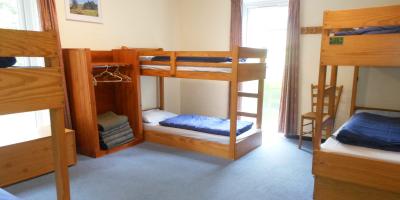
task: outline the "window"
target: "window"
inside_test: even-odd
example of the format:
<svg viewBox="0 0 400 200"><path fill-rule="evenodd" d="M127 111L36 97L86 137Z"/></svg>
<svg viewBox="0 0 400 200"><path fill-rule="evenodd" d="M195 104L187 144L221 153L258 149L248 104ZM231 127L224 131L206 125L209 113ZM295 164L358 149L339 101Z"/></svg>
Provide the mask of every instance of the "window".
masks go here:
<svg viewBox="0 0 400 200"><path fill-rule="evenodd" d="M49 110L44 110L40 111L5 115L0 115L0 146L20 142L27 138L35 136L26 136L30 134L34 134L35 130L51 125L50 124ZM0 24L0 28L12 29L27 30L40 31L41 27L38 9L37 0L0 0ZM44 66L44 58L26 58L18 57L16 66Z"/></svg>
<svg viewBox="0 0 400 200"><path fill-rule="evenodd" d="M243 21L243 40L244 46L259 48L264 48L268 49L267 60L267 66L266 79L264 89L263 126L269 130L277 130L280 101L281 89L285 60L288 11L288 0L244 0ZM252 112L256 109L256 103L250 100L242 99L241 104L242 110ZM250 82L246 82L241 86L242 90L252 92L257 92L257 81L252 81Z"/></svg>

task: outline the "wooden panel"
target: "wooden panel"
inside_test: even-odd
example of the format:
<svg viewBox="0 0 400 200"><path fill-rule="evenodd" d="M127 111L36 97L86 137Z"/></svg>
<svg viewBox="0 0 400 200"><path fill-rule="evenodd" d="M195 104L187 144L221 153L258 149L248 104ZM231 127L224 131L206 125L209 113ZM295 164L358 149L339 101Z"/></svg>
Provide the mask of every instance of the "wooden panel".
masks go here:
<svg viewBox="0 0 400 200"><path fill-rule="evenodd" d="M155 61L148 60L144 61L140 61L140 64L143 65L162 65L169 66L170 64L170 62L168 61Z"/></svg>
<svg viewBox="0 0 400 200"><path fill-rule="evenodd" d="M238 80L239 82L255 80L265 79L266 69L266 64L264 63L250 63L246 64L239 64L238 67Z"/></svg>
<svg viewBox="0 0 400 200"><path fill-rule="evenodd" d="M6 114L18 112L24 112L52 108L64 107L64 93L60 68L23 69L17 69L13 68L11 69L0 69L0 114Z"/></svg>
<svg viewBox="0 0 400 200"><path fill-rule="evenodd" d="M267 51L266 49L246 48L248 47L239 47L239 58L265 58L267 55Z"/></svg>
<svg viewBox="0 0 400 200"><path fill-rule="evenodd" d="M396 6L381 7L358 9L351 10L331 11L326 11L324 14L324 29L347 28L361 27L376 26L396 26L400 25L400 6L396 5Z"/></svg>
<svg viewBox="0 0 400 200"><path fill-rule="evenodd" d="M114 83L98 83L98 85L94 87L95 91L95 98L97 115L110 111L112 111L116 113L118 113L116 99L117 95Z"/></svg>
<svg viewBox="0 0 400 200"><path fill-rule="evenodd" d="M187 137L171 134L154 131L144 131L145 135L145 141L152 142L166 145L186 150L189 150L202 153L227 159L230 159L228 145L225 145L213 142L202 140Z"/></svg>
<svg viewBox="0 0 400 200"><path fill-rule="evenodd" d="M255 113L241 112L237 112L237 115L240 116L248 117L253 118L257 118L257 114Z"/></svg>
<svg viewBox="0 0 400 200"><path fill-rule="evenodd" d="M324 40L323 42L321 54L321 61L322 65L339 65L362 66L372 66L376 67L380 66L385 67L393 66L396 67L400 66L400 57L398 56L400 53L400 34L384 34L380 35L367 35L347 36L343 37L343 45L330 45L328 40Z"/></svg>
<svg viewBox="0 0 400 200"><path fill-rule="evenodd" d="M113 62L114 61L113 57L113 53L110 51L91 51L89 50L91 49L85 49L89 51L90 51L91 63L100 63L105 62L105 63L109 62Z"/></svg>
<svg viewBox="0 0 400 200"><path fill-rule="evenodd" d="M177 71L176 74L176 78L182 78L195 79L214 80L222 80L227 81L231 80L231 74L229 73L208 72L199 72L181 71Z"/></svg>
<svg viewBox="0 0 400 200"><path fill-rule="evenodd" d="M170 56L171 52L172 51L140 51L139 54L139 56Z"/></svg>
<svg viewBox="0 0 400 200"><path fill-rule="evenodd" d="M170 75L170 70L159 70L145 69L141 69L141 75L148 76L152 76L169 77Z"/></svg>
<svg viewBox="0 0 400 200"><path fill-rule="evenodd" d="M322 32L322 27L320 26L317 26L313 27L302 27L301 30L301 34L321 34Z"/></svg>
<svg viewBox="0 0 400 200"><path fill-rule="evenodd" d="M54 171L54 167L52 145L52 141L50 136L33 140L16 144L5 146L0 148L0 187L2 187L48 173ZM67 159L68 165L73 165L77 162L75 144L75 136L74 132L70 130L66 130Z"/></svg>
<svg viewBox="0 0 400 200"><path fill-rule="evenodd" d="M203 62L177 62L177 66L181 66L194 67L205 67L222 68L231 68L232 66L232 64L230 63L219 63Z"/></svg>
<svg viewBox="0 0 400 200"><path fill-rule="evenodd" d="M336 181L332 179L325 178L317 176L315 178L315 182L314 199L317 200L366 200L396 200L400 199L400 193L396 193L379 190L372 188L340 181Z"/></svg>
<svg viewBox="0 0 400 200"><path fill-rule="evenodd" d="M238 92L238 96L241 97L257 98L260 96L256 93L241 92Z"/></svg>
<svg viewBox="0 0 400 200"><path fill-rule="evenodd" d="M57 34L53 31L44 32L26 31L16 30L0 29L0 56L7 57L19 56L38 57L57 57L58 53Z"/></svg>
<svg viewBox="0 0 400 200"><path fill-rule="evenodd" d="M176 54L177 57L231 57L232 55L230 51L177 51Z"/></svg>
<svg viewBox="0 0 400 200"><path fill-rule="evenodd" d="M262 145L262 135L261 131L247 137L243 140L237 142L236 146L236 150L235 159L237 159L248 153L258 147Z"/></svg>
<svg viewBox="0 0 400 200"><path fill-rule="evenodd" d="M400 192L400 164L391 163L377 160L354 157L348 155L336 153L330 153L322 151L314 151L313 168L313 173L314 175L351 183L393 192Z"/></svg>
<svg viewBox="0 0 400 200"><path fill-rule="evenodd" d="M76 139L78 152L85 155L94 156L96 155L96 149L100 149L99 144L97 126L97 115L94 92L94 88L91 76L91 70L86 66L90 66L90 51L87 49L64 49L63 52L68 90L71 107L71 111L73 127L76 131Z"/></svg>

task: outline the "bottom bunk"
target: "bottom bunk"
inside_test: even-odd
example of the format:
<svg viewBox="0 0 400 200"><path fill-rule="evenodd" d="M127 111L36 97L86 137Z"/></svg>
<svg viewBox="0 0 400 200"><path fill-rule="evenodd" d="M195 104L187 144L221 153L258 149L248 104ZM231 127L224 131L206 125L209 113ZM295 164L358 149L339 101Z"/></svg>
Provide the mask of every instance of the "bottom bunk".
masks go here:
<svg viewBox="0 0 400 200"><path fill-rule="evenodd" d="M261 145L262 141L262 134L261 130L250 127L249 130L243 129L236 139L235 152L232 152L230 148L230 137L226 135L216 134L212 134L204 131L188 130L188 128L180 128L170 127L163 125L163 121L177 117L177 115L163 111L157 110L156 111L152 110L151 113L159 116L148 117L148 113L144 112L143 116L144 122L144 136L146 141L170 146L182 149L189 150L227 159L237 159Z"/></svg>
<svg viewBox="0 0 400 200"><path fill-rule="evenodd" d="M365 147L367 145L376 145L370 143L354 145L342 143L343 141L338 135L344 128L348 129L348 124L355 119L356 115L334 133L332 137L327 139L321 146L320 150L314 151L313 169L313 173L315 177L314 199L364 199L400 199L400 152L396 151L390 151L373 148ZM366 112L377 114L381 116L392 117L398 117L400 113L393 113L374 111L360 111L357 113ZM382 135L385 135L381 125L376 123L371 123L377 130L382 129ZM381 146L376 147L384 149L388 146ZM394 127L389 127L393 134Z"/></svg>

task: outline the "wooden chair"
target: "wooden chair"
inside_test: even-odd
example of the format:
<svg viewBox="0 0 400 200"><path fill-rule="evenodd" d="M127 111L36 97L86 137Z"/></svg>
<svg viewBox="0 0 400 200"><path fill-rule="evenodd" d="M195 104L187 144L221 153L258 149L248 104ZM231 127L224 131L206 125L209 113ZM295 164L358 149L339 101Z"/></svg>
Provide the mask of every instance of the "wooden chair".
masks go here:
<svg viewBox="0 0 400 200"><path fill-rule="evenodd" d="M313 85L312 83L311 88L311 105L312 111L301 115L301 124L299 136L299 141L298 148L301 149L304 135L309 135L314 136L315 128L315 120L317 116L316 110L317 102L318 89L318 85ZM336 89L335 99L334 106L335 104L334 112L334 116L332 116L333 121L332 123L334 124L335 119L338 108L338 107L343 89L343 86L337 86ZM325 112L324 113L323 122L330 118L330 117L327 112ZM311 125L311 130L306 132L305 132L303 127ZM328 102L324 102L324 106L326 111L327 111L328 106ZM308 123L304 123L305 121L306 120L310 121ZM325 99L328 100L328 98Z"/></svg>

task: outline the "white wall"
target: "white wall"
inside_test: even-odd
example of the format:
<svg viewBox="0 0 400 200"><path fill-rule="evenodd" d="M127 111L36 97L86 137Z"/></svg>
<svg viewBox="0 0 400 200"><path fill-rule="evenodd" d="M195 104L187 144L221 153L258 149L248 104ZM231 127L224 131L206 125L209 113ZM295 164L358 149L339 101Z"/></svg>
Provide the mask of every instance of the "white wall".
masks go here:
<svg viewBox="0 0 400 200"><path fill-rule="evenodd" d="M63 48L90 48L96 50L107 50L119 48L123 45L133 47L161 47L168 50L173 50L178 49L180 43L179 20L178 16L179 0L120 0L116 1L106 0L102 0L103 22L104 23L100 24L65 20L65 0L56 0L56 4L60 31L61 43ZM152 89L156 88L156 83L152 77L142 77L142 102L144 109L156 106L156 92ZM166 96L166 109L176 112L180 112L180 85L179 80L168 80L166 83L166 88L176 88L173 94Z"/></svg>
<svg viewBox="0 0 400 200"><path fill-rule="evenodd" d="M181 50L218 51L222 51L229 50L230 16L230 0L180 0L180 14ZM182 113L193 113L223 117L227 116L228 108L228 83L221 81L185 80L184 78L181 83L181 109Z"/></svg>
<svg viewBox="0 0 400 200"><path fill-rule="evenodd" d="M359 100L359 105L365 105L388 108L400 108L400 96L396 93L392 91L397 91L400 84L400 70L386 69L378 69L363 69L360 77ZM311 111L310 98L310 85L318 83L318 72L321 35L301 35L300 86L300 113ZM333 0L301 0L301 27L314 26L321 26L323 19L323 11L328 10L349 9L400 4L400 0ZM348 119L351 101L353 71L353 67L341 68L339 69L338 80L338 84L344 86L344 89L337 116L336 126L339 126Z"/></svg>

